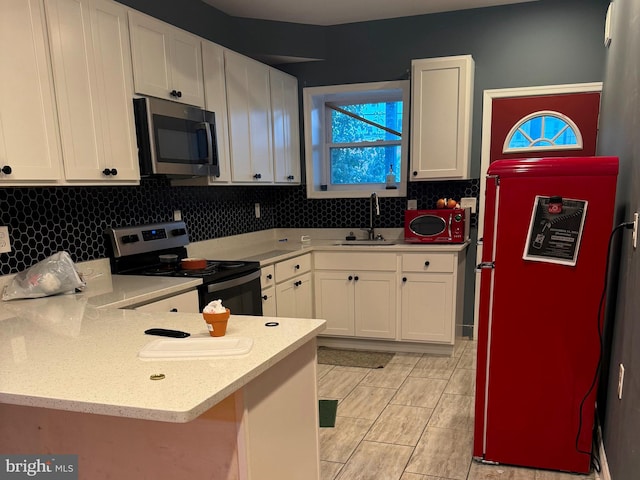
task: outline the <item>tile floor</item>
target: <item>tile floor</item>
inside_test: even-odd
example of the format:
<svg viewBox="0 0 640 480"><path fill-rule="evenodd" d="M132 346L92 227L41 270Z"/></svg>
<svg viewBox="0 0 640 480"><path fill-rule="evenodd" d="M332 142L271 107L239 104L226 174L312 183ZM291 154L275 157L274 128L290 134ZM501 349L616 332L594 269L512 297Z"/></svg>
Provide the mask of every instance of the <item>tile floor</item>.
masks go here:
<svg viewBox="0 0 640 480"><path fill-rule="evenodd" d="M457 344L452 357L433 356L418 354L397 354L384 369L372 369L323 365L318 366L318 389L320 399L339 399L335 428L320 428L321 480L582 480L598 478L593 475L587 476L502 466L482 465L472 460L475 368L476 364L476 343L462 338Z"/></svg>

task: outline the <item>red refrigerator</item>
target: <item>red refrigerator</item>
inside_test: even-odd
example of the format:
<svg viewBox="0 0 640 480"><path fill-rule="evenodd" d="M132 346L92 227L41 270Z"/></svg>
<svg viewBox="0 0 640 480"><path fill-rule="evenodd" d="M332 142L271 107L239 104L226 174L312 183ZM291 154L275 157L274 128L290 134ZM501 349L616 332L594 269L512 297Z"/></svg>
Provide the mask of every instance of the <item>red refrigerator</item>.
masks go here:
<svg viewBox="0 0 640 480"><path fill-rule="evenodd" d="M619 159L612 157L584 157L580 158L547 158L495 161L487 174L479 314L474 441L474 457L479 460L537 468L577 472L589 472L597 384L590 390L598 366L600 351L599 303L603 288L608 241L612 226Z"/></svg>

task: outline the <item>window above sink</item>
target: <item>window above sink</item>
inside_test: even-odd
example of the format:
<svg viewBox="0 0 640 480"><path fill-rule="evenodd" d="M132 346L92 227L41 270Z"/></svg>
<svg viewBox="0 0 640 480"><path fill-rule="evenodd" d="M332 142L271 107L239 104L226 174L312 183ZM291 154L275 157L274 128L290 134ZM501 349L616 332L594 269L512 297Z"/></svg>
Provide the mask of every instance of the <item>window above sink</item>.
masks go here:
<svg viewBox="0 0 640 480"><path fill-rule="evenodd" d="M409 81L395 81L305 88L304 93L305 134L307 177L307 198L342 198L369 197L373 191L380 196L406 196L406 177L409 143L408 133L409 117Z"/></svg>

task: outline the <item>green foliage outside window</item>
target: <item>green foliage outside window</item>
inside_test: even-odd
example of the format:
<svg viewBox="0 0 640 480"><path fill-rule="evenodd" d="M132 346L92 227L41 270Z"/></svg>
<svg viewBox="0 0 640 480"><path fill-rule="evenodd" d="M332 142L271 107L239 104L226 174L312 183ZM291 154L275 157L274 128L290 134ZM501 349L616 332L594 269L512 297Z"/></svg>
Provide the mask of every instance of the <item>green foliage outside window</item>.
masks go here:
<svg viewBox="0 0 640 480"><path fill-rule="evenodd" d="M393 172L396 182L400 182L401 160L401 143L403 106L401 101L389 101L391 102L368 103L338 106L338 108L350 112L353 116L335 110L331 110L330 151L330 176L332 184L350 184L385 183L387 174Z"/></svg>

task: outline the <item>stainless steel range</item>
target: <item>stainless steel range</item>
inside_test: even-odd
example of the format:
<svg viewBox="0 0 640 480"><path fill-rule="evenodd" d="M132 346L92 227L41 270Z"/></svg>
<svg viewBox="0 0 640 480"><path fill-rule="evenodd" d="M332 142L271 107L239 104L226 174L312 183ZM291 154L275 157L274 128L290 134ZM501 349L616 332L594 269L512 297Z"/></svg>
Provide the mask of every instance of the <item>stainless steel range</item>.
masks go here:
<svg viewBox="0 0 640 480"><path fill-rule="evenodd" d="M169 222L107 229L105 233L107 249L111 260L111 269L113 274L122 274L202 278L204 284L198 288L199 304L200 312L211 300L222 299L225 306L235 314L262 315L262 307L259 262L241 261L207 260L206 265L184 268L182 261L188 257L186 246L189 242L187 229L184 222Z"/></svg>

